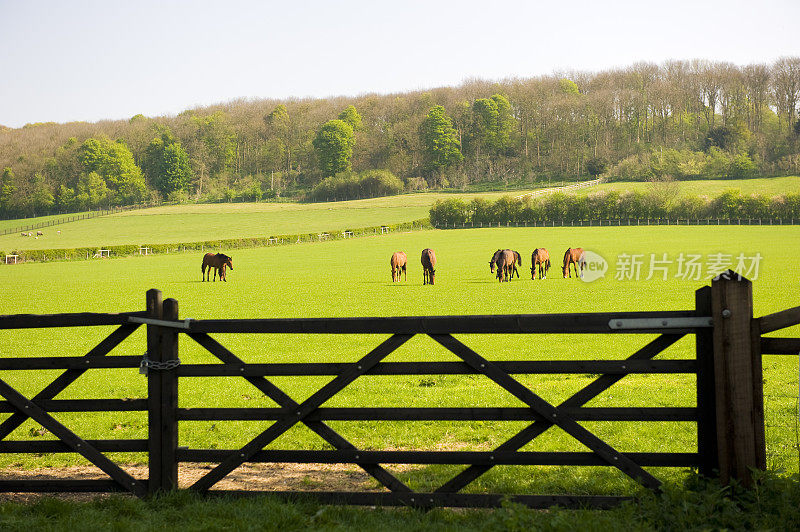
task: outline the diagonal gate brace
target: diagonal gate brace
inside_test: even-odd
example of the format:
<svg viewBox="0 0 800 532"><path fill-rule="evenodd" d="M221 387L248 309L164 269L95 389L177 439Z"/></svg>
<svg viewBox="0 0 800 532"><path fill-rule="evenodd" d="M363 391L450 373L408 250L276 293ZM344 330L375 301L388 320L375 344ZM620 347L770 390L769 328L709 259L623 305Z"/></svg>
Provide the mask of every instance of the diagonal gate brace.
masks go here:
<svg viewBox="0 0 800 532"><path fill-rule="evenodd" d="M76 452L80 454L107 474L122 487L142 498L146 493L146 486L135 479L95 448L59 422L37 405L18 392L4 381L0 379L0 393L5 399L22 413L39 423Z"/></svg>
<svg viewBox="0 0 800 532"><path fill-rule="evenodd" d="M661 482L630 459L616 450L579 424L573 419L560 413L558 408L545 401L494 364L490 362L450 335L430 335L433 339L461 358L474 369L478 372L483 374L513 395L530 406L537 413L558 426L607 462L646 487L656 489L660 487Z"/></svg>
<svg viewBox="0 0 800 532"><path fill-rule="evenodd" d="M119 327L84 356L88 363L91 358L98 358L106 355L136 330L140 326L126 324ZM86 369L68 369L32 398L33 402L52 399L65 389L87 371ZM4 439L23 423L28 417L24 412L18 412L13 414L0 424L0 440Z"/></svg>
<svg viewBox="0 0 800 532"><path fill-rule="evenodd" d="M268 428L243 447L223 461L193 484L190 488L200 491L206 491L229 473L241 465L251 457L303 419L357 378L370 370L383 359L414 335L408 334L395 334L383 342L357 362L351 366L310 397L298 405L295 411L279 419Z"/></svg>
<svg viewBox="0 0 800 532"><path fill-rule="evenodd" d="M559 407L568 408L580 407L591 400L623 378L625 375L606 374L601 376L560 404ZM529 425L494 450L499 451L516 451L542 434L554 424L548 420L540 420ZM681 339L685 334L662 334L629 356L627 360L649 360ZM493 467L489 465L471 465L435 491L440 492L453 493L459 491Z"/></svg>
<svg viewBox="0 0 800 532"><path fill-rule="evenodd" d="M299 404L274 384L264 377L254 377L246 376L245 379L283 408L296 411ZM303 419L302 421L306 426L332 445L338 450L358 450L355 446L323 422ZM188 335L203 347L226 364L244 364L244 362L212 338L205 333L192 333ZM378 464L360 463L358 465L377 480L392 491L399 492L412 492L409 488L393 475Z"/></svg>

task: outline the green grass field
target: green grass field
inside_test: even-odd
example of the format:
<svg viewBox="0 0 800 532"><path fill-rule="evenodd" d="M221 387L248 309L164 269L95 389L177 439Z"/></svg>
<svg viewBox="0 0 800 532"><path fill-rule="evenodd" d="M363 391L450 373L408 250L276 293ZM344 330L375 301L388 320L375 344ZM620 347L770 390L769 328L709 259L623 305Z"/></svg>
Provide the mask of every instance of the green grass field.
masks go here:
<svg viewBox="0 0 800 532"><path fill-rule="evenodd" d="M86 246L108 246L122 244L151 244L213 240L243 237L267 237L273 235L333 231L406 222L427 217L431 205L438 199L454 197L447 193L425 193L339 202L302 204L294 203L252 203L176 205L121 212L112 215L45 228L44 236L34 239L16 233L0 236L0 250L72 248ZM464 193L456 196L468 199L475 197L494 199L501 197L502 193ZM25 219L14 225L8 222L9 227L33 223L39 219Z"/></svg>
<svg viewBox="0 0 800 532"><path fill-rule="evenodd" d="M676 278L678 254L699 254L705 263L715 253L763 255L754 285L755 313L761 315L798 305L796 261L800 240L799 227L662 227L431 230L427 231L258 249L235 250L228 283L201 283L199 253L57 263L34 263L0 268L3 284L0 313L117 312L143 309L145 290L156 287L179 301L182 318L246 318L536 313L690 309L694 304L694 290L708 283L705 269L698 280ZM364 377L324 406L522 406L519 402L483 377L468 376ZM380 423L335 422L330 424L356 445L367 448L489 450L524 426L516 422L435 423L431 422ZM639 335L607 336L464 335L462 341L491 360L616 359L626 357L653 337ZM218 340L247 362L296 361L354 361L379 343L383 338L328 335L217 335ZM768 356L764 359L769 467L775 471L797 472L797 358ZM497 468L480 479L470 490L594 493L625 493L636 489L622 474L605 468ZM694 380L688 376L628 376L586 406L694 406ZM588 423L584 425L624 451L691 451L696 443L695 425L688 423ZM59 329L0 331L0 356L82 355L111 330ZM275 406L241 378L194 378L181 380L181 406ZM59 398L144 397L146 380L135 371L96 370L83 376ZM256 422L182 422L179 444L202 448L234 448L265 428ZM146 417L135 413L58 414L85 438L139 438L145 435ZM606 278L590 283L561 278L557 260L567 246L581 246L601 254L610 263ZM592 381L593 375L546 375L519 379L548 401L558 402ZM524 260L520 279L500 285L489 272L488 261L498 247L520 250ZM451 360L455 358L427 337L414 337L388 360ZM459 467L439 466L412 469L400 475L414 488L433 488ZM328 381L324 378L277 378L273 381L299 402ZM545 281L531 281L529 271L530 251L536 246L550 249L556 263ZM4 378L29 396L44 387L58 372L13 373ZM304 428L295 428L275 442L272 448L326 448L324 442ZM581 445L553 428L524 449L529 450L583 450ZM4 455L4 463L26 467L77 463L70 455ZM615 280L614 276L622 254L643 254L641 280ZM418 255L425 246L436 250L438 258L436 286L423 286ZM410 259L408 281L391 284L388 259L395 250L406 250ZM214 359L187 338L182 338L181 359L186 362L210 362ZM665 281L658 275L646 281L650 254L673 261ZM112 354L141 355L144 349L144 332L139 331ZM659 357L688 358L692 356L694 339L686 337ZM39 425L27 422L10 439L49 438L35 434ZM654 468L653 474L667 481L680 481L685 472ZM143 461L143 456L120 455L118 461ZM779 334L797 336L797 328Z"/></svg>
<svg viewBox="0 0 800 532"><path fill-rule="evenodd" d="M800 176L789 176L785 177L743 179L695 180L677 181L678 190L681 195L705 195L711 197L716 196L728 189L738 189L744 194L760 194L768 196L800 192ZM612 182L601 184L597 186L578 190L576 194L584 195L604 191L614 191L618 192L633 191L648 191L653 186L648 182Z"/></svg>
<svg viewBox="0 0 800 532"><path fill-rule="evenodd" d="M522 195L527 191L472 193L451 193L431 192L343 202L299 204L295 203L253 203L178 205L122 212L103 217L44 228L44 236L34 239L14 233L0 237L0 250L8 253L22 249L51 249L110 246L124 244L140 245L198 241L245 237L266 237L275 235L332 231L405 222L427 217L431 206L436 200L456 197L467 201L478 197L491 200L507 195ZM800 191L800 176L739 180L684 181L677 184L680 194L704 194L713 196L729 188L738 188L744 193L780 194ZM605 190L648 190L649 183L617 182L580 189L576 193L587 194ZM54 217L0 221L0 229L36 223Z"/></svg>

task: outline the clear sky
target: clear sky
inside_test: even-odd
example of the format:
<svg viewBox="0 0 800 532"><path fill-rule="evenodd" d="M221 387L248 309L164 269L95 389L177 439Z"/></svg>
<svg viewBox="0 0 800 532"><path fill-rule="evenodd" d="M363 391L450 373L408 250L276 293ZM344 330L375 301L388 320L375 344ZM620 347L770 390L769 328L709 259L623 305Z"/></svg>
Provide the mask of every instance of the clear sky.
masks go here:
<svg viewBox="0 0 800 532"><path fill-rule="evenodd" d="M641 0L413 1L350 0L304 1L72 0L66 1L0 0L0 124L16 128L29 122L121 119L140 113L150 116L174 114L189 108L243 98L318 97L398 92L458 84L469 78L496 80L513 77L523 78L575 70L594 71L627 66L635 62L701 58L738 64L769 63L782 56L800 56L800 0Z"/></svg>

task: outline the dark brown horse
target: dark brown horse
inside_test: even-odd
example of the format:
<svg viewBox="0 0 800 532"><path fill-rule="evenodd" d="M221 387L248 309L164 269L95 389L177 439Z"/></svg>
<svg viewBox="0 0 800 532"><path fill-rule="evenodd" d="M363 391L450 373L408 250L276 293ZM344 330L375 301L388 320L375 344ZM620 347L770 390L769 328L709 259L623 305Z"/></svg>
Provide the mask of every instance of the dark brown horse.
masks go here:
<svg viewBox="0 0 800 532"><path fill-rule="evenodd" d="M513 253L515 257L515 263L511 265L513 269L512 274L516 274L518 279L519 278L519 274L518 270L516 266L517 264L521 267L522 266L521 255L518 251L512 250Z"/></svg>
<svg viewBox="0 0 800 532"><path fill-rule="evenodd" d="M538 248L533 251L531 258L531 271L532 279L536 279L536 272L537 266L539 271L539 278L542 279L546 278L547 273L551 265L549 252L544 248Z"/></svg>
<svg viewBox="0 0 800 532"><path fill-rule="evenodd" d="M233 271L232 261L231 257L221 253L206 253L203 258L203 261L201 271L203 275L203 281L210 280L211 272L212 268L214 271L214 281L216 280L217 272L219 272L220 281L226 281L226 268L229 267ZM206 274L206 268L208 268L208 272Z"/></svg>
<svg viewBox="0 0 800 532"><path fill-rule="evenodd" d="M421 261L423 269L423 284L429 284L433 285L435 278L436 256L432 249L427 248L422 251L421 257Z"/></svg>
<svg viewBox="0 0 800 532"><path fill-rule="evenodd" d="M518 252L508 249L504 250L497 250L494 254L490 263L490 271L494 273L496 267L497 269L497 277L500 282L509 281L516 270L516 263L518 262L521 267L521 257Z"/></svg>
<svg viewBox="0 0 800 532"><path fill-rule="evenodd" d="M570 265L573 265L576 274L576 278L583 278L583 270L585 266L584 248L568 248L565 253L562 268L563 278L571 277ZM580 265L580 273L577 271Z"/></svg>
<svg viewBox="0 0 800 532"><path fill-rule="evenodd" d="M406 274L403 276L407 279L406 267L407 265L407 255L403 252L394 252L390 260L390 263L392 271L392 278L393 282L399 282L401 273Z"/></svg>

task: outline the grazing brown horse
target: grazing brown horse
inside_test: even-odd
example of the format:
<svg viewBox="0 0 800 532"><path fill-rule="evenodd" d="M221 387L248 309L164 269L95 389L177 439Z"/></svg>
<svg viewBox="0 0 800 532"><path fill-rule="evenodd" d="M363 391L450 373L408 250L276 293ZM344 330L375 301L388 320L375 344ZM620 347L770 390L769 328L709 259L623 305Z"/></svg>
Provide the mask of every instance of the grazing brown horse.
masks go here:
<svg viewBox="0 0 800 532"><path fill-rule="evenodd" d="M435 278L436 256L432 249L427 248L422 251L421 257L421 261L423 269L423 284L429 284L433 285Z"/></svg>
<svg viewBox="0 0 800 532"><path fill-rule="evenodd" d="M214 281L216 280L217 272L219 272L220 281L226 281L226 266L233 270L232 261L231 257L221 253L206 253L203 258L203 261L201 271L203 274L203 281L210 280L211 272L212 268L214 271ZM206 275L206 268L208 268L208 272Z"/></svg>
<svg viewBox="0 0 800 532"><path fill-rule="evenodd" d="M538 266L540 280L541 279L545 279L551 264L549 252L544 248L538 248L533 251L531 258L531 264L532 262L531 271L532 279L536 279L536 270Z"/></svg>
<svg viewBox="0 0 800 532"><path fill-rule="evenodd" d="M585 266L584 248L568 248L565 253L562 268L563 278L571 277L570 265L573 265L576 274L576 278L583 278L583 270ZM580 275L578 272L578 266L580 266Z"/></svg>
<svg viewBox="0 0 800 532"><path fill-rule="evenodd" d="M513 270L511 275L516 274L517 278L519 278L519 273L517 268L516 265L522 266L521 256L519 252L514 250L512 250L513 255L514 253L515 259L515 263L511 265Z"/></svg>
<svg viewBox="0 0 800 532"><path fill-rule="evenodd" d="M497 277L500 282L509 281L516 269L516 263L518 262L521 267L521 257L518 252L508 249L503 250L497 250L490 261L490 271L494 273L495 267L497 268Z"/></svg>
<svg viewBox="0 0 800 532"><path fill-rule="evenodd" d="M406 270L407 262L407 255L403 252L395 252L392 256L390 262L391 267L392 271L392 278L393 282L399 282L401 273L406 274L405 277L407 281L407 274Z"/></svg>
<svg viewBox="0 0 800 532"><path fill-rule="evenodd" d="M516 274L519 279L519 273L516 267L517 262L521 267L522 263L521 260L521 256L518 251L510 250L506 250L514 254L514 259L515 263L512 266L512 270L511 274L517 273ZM498 249L494 254L490 262L490 270L493 274L496 263L496 259L503 250Z"/></svg>

